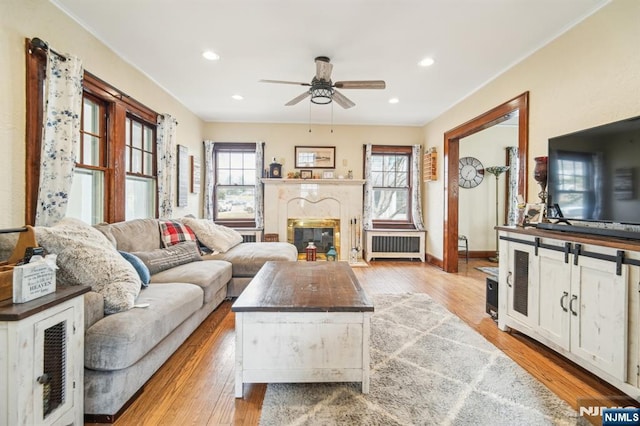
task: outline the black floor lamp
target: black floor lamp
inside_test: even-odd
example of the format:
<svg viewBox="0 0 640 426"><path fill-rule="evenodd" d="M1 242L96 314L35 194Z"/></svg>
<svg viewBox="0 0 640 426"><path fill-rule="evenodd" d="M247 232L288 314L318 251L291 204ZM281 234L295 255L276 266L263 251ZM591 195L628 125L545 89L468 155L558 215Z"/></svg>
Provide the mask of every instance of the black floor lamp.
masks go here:
<svg viewBox="0 0 640 426"><path fill-rule="evenodd" d="M485 168L485 171L495 176L495 181L496 185L495 190L495 226L498 227L499 215L499 176L511 168L508 166L493 166ZM489 259L494 262L499 262L499 248L498 231L496 228L495 232L496 252L495 257Z"/></svg>

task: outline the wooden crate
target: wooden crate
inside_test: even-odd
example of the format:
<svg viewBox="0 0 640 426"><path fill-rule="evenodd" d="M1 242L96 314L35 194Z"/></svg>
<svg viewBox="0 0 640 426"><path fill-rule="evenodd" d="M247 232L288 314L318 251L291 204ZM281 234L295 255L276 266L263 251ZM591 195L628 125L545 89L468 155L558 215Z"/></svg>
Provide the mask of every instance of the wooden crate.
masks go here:
<svg viewBox="0 0 640 426"><path fill-rule="evenodd" d="M16 263L20 261L24 256L25 251L27 247L38 247L35 236L34 228L29 225L24 228L13 232L20 232L18 240L12 254L6 262L0 262L0 301L13 298L13 269Z"/></svg>

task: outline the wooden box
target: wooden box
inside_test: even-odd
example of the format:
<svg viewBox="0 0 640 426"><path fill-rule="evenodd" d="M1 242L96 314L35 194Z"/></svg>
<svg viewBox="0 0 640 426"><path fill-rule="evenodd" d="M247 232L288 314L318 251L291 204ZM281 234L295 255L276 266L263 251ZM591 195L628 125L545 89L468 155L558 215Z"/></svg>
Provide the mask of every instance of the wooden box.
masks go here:
<svg viewBox="0 0 640 426"><path fill-rule="evenodd" d="M25 251L27 247L38 247L35 236L34 228L29 225L24 228L2 231L6 233L15 232L20 232L19 238L12 254L6 262L0 262L0 301L13 298L13 271L15 264L21 260L24 256Z"/></svg>

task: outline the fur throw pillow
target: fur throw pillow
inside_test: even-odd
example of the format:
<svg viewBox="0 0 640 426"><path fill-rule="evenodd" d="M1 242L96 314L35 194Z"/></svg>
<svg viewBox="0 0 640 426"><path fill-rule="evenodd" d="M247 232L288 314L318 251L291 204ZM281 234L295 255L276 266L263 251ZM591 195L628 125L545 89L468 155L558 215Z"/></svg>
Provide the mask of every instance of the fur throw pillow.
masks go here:
<svg viewBox="0 0 640 426"><path fill-rule="evenodd" d="M39 245L46 249L48 253L57 254L57 279L62 283L68 285L90 285L93 291L100 293L104 298L104 311L106 315L128 310L132 308L141 288L141 281L136 271L130 263L125 260L103 234L89 225L79 220L67 218L52 227L35 227L36 237Z"/></svg>

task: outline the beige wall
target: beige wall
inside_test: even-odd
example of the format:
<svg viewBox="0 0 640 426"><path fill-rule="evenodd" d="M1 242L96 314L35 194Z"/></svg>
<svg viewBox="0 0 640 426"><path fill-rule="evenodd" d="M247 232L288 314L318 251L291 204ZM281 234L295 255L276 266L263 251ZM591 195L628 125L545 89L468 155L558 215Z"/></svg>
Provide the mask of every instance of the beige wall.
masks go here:
<svg viewBox="0 0 640 426"><path fill-rule="evenodd" d="M420 144L425 143L422 127L378 126L343 126L311 125L311 133L309 124L257 124L235 123L208 123L205 127L205 135L207 139L219 142L244 142L265 141L265 163L270 163L274 157L283 164L283 175L296 170L294 166L294 147L298 145L321 146L336 146L336 175L345 175L349 169L353 170L354 178L363 178L363 144L369 143L376 144L403 145Z"/></svg>
<svg viewBox="0 0 640 426"><path fill-rule="evenodd" d="M425 126L424 130L426 147L438 147L439 163L443 164L443 133L526 91L530 91L530 114L528 168L528 191L526 198L535 202L538 189L532 177L534 156L547 155L547 140L551 137L625 118L640 115L640 0L613 0L610 4L514 67ZM427 184L425 213L428 231L427 253L439 259L443 256L443 230L444 168L440 167L438 181Z"/></svg>
<svg viewBox="0 0 640 426"><path fill-rule="evenodd" d="M47 0L0 0L0 7L0 98L0 143L3 153L0 158L0 228L20 226L24 224L25 174L25 62L24 39L38 37L44 40L58 52L68 52L81 58L86 69L159 113L168 113L176 117L179 123L177 134L178 143L185 145L189 148L190 154L201 150L203 122L152 81L120 58ZM187 208L176 209L174 214L199 213L201 209L198 195L190 195Z"/></svg>
<svg viewBox="0 0 640 426"><path fill-rule="evenodd" d="M459 234L467 236L470 251L487 251L496 250L495 236L496 212L495 199L496 184L494 175L485 172L483 181L477 187L469 189L460 188L459 197ZM471 156L481 161L484 167L497 166L502 166L506 164L506 147L518 145L518 126L494 126L460 140L460 157ZM504 206L506 194L506 175L502 174L499 179L498 190L498 223L504 224Z"/></svg>

